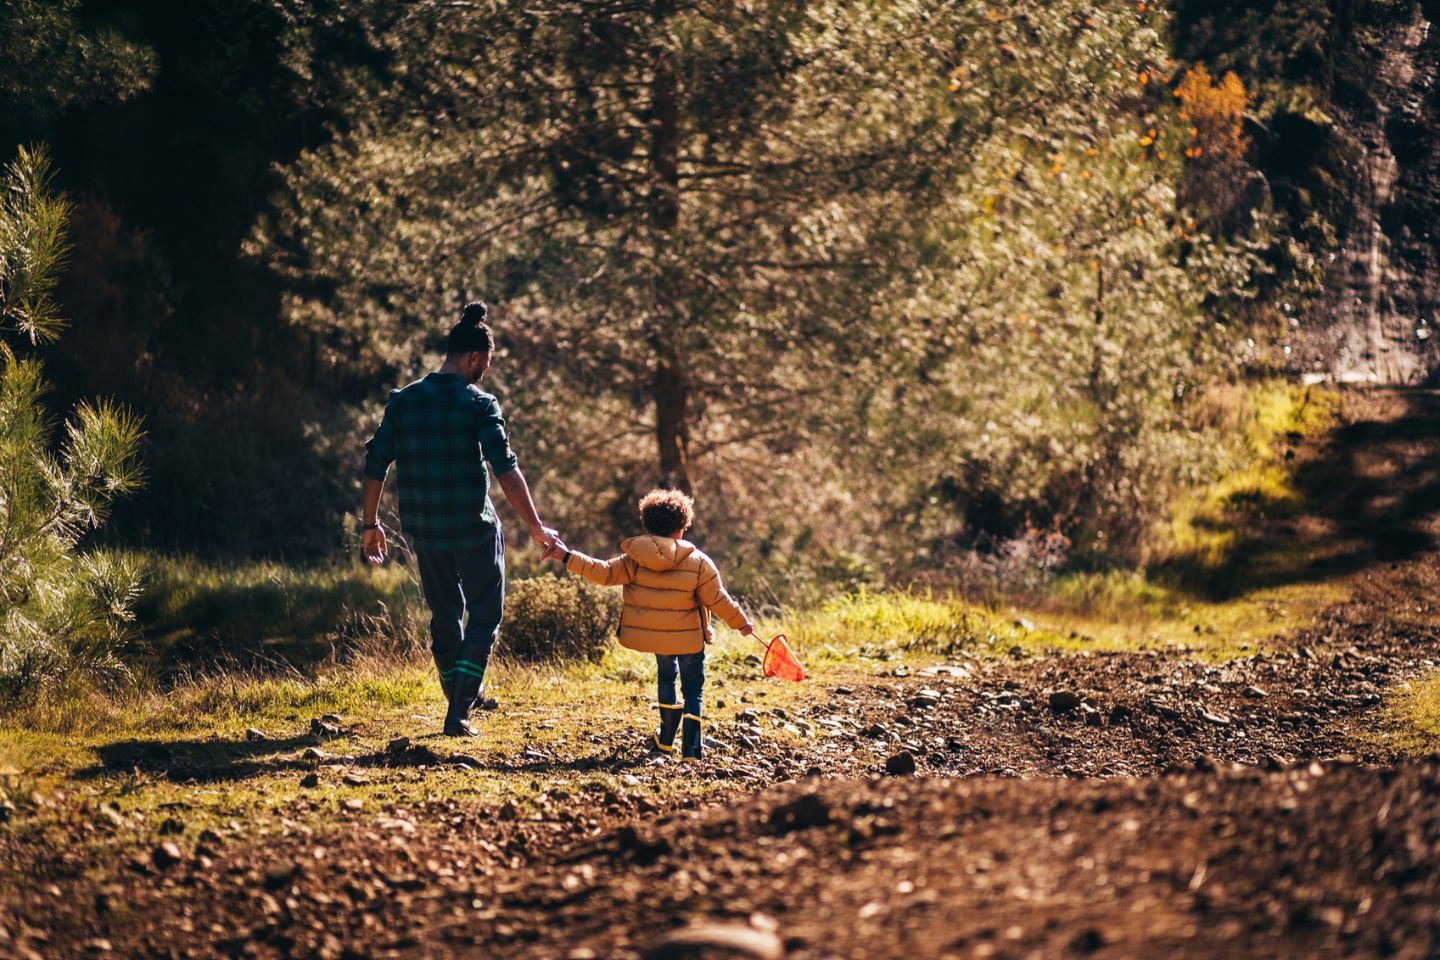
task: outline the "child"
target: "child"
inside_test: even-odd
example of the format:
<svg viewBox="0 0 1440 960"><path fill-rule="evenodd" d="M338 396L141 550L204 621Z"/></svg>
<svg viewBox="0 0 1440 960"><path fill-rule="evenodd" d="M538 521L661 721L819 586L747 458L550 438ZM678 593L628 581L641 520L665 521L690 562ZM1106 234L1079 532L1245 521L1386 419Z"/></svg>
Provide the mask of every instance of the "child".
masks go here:
<svg viewBox="0 0 1440 960"><path fill-rule="evenodd" d="M654 735L655 748L672 754L676 731L682 727L682 758L699 759L702 751L701 725L705 646L713 642L712 613L745 636L755 631L735 600L726 592L714 561L682 537L693 521L693 499L678 490L656 489L645 495L639 505L642 524L648 533L621 541L622 554L605 562L571 550L558 540L546 554L559 556L568 571L605 586L623 586L624 605L618 639L624 647L656 654L661 724ZM677 671L683 693L683 705L676 697Z"/></svg>

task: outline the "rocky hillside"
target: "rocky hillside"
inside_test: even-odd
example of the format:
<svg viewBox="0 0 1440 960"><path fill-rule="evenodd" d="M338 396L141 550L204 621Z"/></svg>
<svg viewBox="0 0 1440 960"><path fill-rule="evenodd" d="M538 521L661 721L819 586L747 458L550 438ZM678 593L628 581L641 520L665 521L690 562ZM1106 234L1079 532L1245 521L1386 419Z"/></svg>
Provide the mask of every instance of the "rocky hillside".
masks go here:
<svg viewBox="0 0 1440 960"><path fill-rule="evenodd" d="M1440 150L1436 134L1440 97L1435 84L1440 67L1440 3L1413 1L1387 4L1369 3L1353 17L1338 17L1331 30L1332 59L1328 138L1343 170L1334 171L1348 194L1345 215L1338 224L1338 243L1327 256L1324 290L1315 319L1291 347L1298 372L1345 382L1404 384L1433 383L1440 375L1437 328L1440 320Z"/></svg>

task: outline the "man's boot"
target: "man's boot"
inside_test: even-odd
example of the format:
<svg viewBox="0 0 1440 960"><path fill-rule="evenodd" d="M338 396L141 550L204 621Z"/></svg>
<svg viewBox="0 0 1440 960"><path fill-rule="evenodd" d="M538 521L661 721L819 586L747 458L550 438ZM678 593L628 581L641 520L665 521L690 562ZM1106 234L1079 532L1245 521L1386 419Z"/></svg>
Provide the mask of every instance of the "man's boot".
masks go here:
<svg viewBox="0 0 1440 960"><path fill-rule="evenodd" d="M702 731L701 718L696 715L687 713L683 714L681 736L682 759L699 760L702 754Z"/></svg>
<svg viewBox="0 0 1440 960"><path fill-rule="evenodd" d="M673 753L675 737L680 726L683 709L682 704L668 704L660 703L659 707L660 715L660 724L654 735L654 749L668 753Z"/></svg>
<svg viewBox="0 0 1440 960"><path fill-rule="evenodd" d="M461 656L455 663L443 732L447 736L475 737L480 735L470 723L470 714L476 702L484 697L483 682L484 668Z"/></svg>
<svg viewBox="0 0 1440 960"><path fill-rule="evenodd" d="M468 696L459 690L452 692L443 728L443 735L454 737L479 737L479 732L472 725L470 719L471 711L478 697ZM482 687L479 696L484 696Z"/></svg>

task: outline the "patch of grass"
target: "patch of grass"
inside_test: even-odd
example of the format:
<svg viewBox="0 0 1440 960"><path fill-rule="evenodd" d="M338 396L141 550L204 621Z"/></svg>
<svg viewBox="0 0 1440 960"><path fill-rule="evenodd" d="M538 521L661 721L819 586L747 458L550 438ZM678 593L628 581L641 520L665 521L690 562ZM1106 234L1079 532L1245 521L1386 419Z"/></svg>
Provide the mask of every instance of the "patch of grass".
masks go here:
<svg viewBox="0 0 1440 960"><path fill-rule="evenodd" d="M1392 691L1386 710L1386 722L1376 736L1386 746L1400 754L1421 755L1440 751L1440 671L1419 680L1400 685Z"/></svg>
<svg viewBox="0 0 1440 960"><path fill-rule="evenodd" d="M931 592L863 591L830 601L810 611L791 612L783 623L792 643L805 661L839 664L861 660L922 660L959 653L981 656L1005 653L1016 647L1028 653L1162 649L1220 660L1261 650L1283 633L1307 625L1320 610L1344 598L1341 592L1309 587L1276 588L1222 603L1204 602L1146 579L1142 573L1073 574L1058 580L1052 593L1016 603L997 598L983 604Z"/></svg>
<svg viewBox="0 0 1440 960"><path fill-rule="evenodd" d="M869 656L884 656L902 650L949 653L973 646L986 635L990 618L978 607L959 600L939 597L931 593L862 590L829 600L811 611L792 612L786 621L787 635L797 651L822 652L832 661Z"/></svg>
<svg viewBox="0 0 1440 960"><path fill-rule="evenodd" d="M1273 581L1277 572L1299 569L1312 558L1313 546L1282 535L1266 539L1262 526L1267 522L1293 518L1314 508L1296 478L1300 445L1329 433L1339 421L1339 396L1334 391L1285 383L1268 383L1249 389L1225 411L1215 415L1239 438L1235 467L1203 491L1179 503L1167 530L1168 547L1154 569L1158 579L1180 589L1219 598L1237 595L1262 580Z"/></svg>
<svg viewBox="0 0 1440 960"><path fill-rule="evenodd" d="M394 563L380 568L357 563L315 567L297 567L268 563L214 565L183 557L144 556L143 561L148 571L145 591L135 610L143 638L136 653L140 664L164 671L229 663L246 666L268 663L302 667L332 658L338 649L363 639L372 643L381 635L400 645L417 638L424 621L423 600L411 569Z"/></svg>

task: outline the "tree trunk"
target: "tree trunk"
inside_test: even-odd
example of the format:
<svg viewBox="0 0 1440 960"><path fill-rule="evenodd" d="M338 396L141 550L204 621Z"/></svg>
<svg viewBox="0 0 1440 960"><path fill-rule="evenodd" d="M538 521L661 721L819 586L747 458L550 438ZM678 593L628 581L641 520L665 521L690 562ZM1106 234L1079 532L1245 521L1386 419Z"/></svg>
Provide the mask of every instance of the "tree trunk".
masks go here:
<svg viewBox="0 0 1440 960"><path fill-rule="evenodd" d="M654 384L656 411L656 433L661 483L690 493L692 489L688 466L688 414L689 386L682 368L669 362L662 362L657 368Z"/></svg>
<svg viewBox="0 0 1440 960"><path fill-rule="evenodd" d="M676 275L663 261L669 249L668 235L675 231L680 216L679 173L680 132L678 94L673 52L662 45L656 49L651 85L652 129L650 156L651 178L651 222L656 274L652 344L657 360L653 389L656 414L656 433L661 483L689 492L691 488L688 464L688 425L690 385L683 352L676 344L679 291L672 289ZM673 12L673 0L655 0L654 11L658 34L663 35L666 22Z"/></svg>

